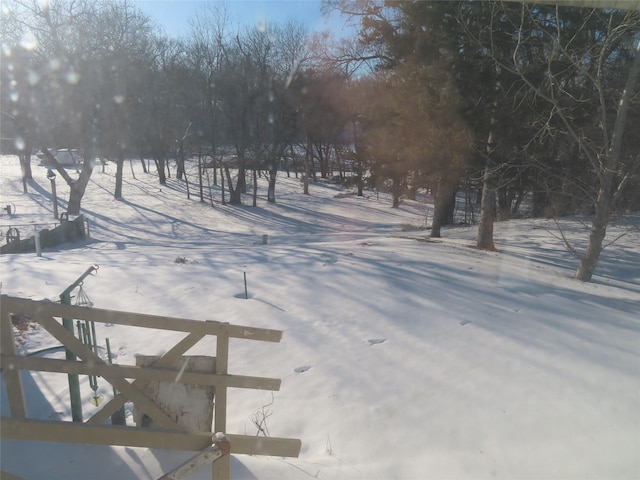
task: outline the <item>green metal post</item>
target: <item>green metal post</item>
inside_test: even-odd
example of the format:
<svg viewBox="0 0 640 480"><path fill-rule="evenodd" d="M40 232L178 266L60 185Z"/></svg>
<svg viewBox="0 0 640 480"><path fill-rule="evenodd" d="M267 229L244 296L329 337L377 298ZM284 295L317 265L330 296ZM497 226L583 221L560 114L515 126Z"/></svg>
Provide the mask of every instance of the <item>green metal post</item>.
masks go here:
<svg viewBox="0 0 640 480"><path fill-rule="evenodd" d="M68 374L68 379L70 394L72 420L75 422L82 422L83 418L78 374ZM73 283L60 294L60 303L66 305L71 305L71 292L89 275L98 269L97 265L90 267ZM72 334L74 334L73 318L62 318L62 325ZM76 362L77 358L73 352L65 347L65 355L67 360Z"/></svg>

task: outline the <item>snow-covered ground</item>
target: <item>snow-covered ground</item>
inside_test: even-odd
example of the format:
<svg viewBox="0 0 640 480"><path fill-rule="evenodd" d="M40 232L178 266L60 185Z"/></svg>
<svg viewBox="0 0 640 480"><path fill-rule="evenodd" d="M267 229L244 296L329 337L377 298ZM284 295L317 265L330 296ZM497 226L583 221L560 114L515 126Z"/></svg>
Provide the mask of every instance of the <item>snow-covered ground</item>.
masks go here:
<svg viewBox="0 0 640 480"><path fill-rule="evenodd" d="M299 180L279 175L276 205L266 203L266 188L261 182L257 207L200 204L194 184L188 200L184 183L171 178L164 187L135 163L136 179L125 164L124 201L113 200L114 167L95 168L82 208L90 223L91 243L45 250L42 254L3 255L0 259L2 294L37 299L54 299L92 264L99 264L99 272L84 281L84 289L96 307L280 329L285 333L280 344L231 341L230 373L282 378L279 393L229 389L228 433L257 434L251 416L269 403L267 425L272 436L302 439L302 452L298 459L240 456L232 458L233 479L640 479L640 223L638 217L616 221L609 230L610 239L629 232L605 250L592 284L583 284L571 279L578 262L566 251L552 220L518 220L495 224L496 253L473 250L474 227L445 228L443 241L429 241L424 225L428 204L408 200L395 210L386 194L369 193L362 199L334 185L312 183L310 196L303 195ZM1 441L1 469L28 479L155 479L193 454L131 448ZM2 234L11 225L23 225L23 235L34 230L30 224L53 222L49 183L45 169L34 164L34 180L23 194L17 157L0 157L1 178L0 205L14 204L15 215L0 215ZM70 419L66 375L24 373L30 417ZM109 338L118 364L135 364L135 354L159 355L175 344L175 334L149 335L142 330L98 324L98 342ZM55 345L55 340L37 329L23 334L23 353ZM561 220L566 235L583 249L588 233L578 219ZM85 415L92 413L88 381L82 380ZM192 348L189 354L213 354L211 343ZM58 191L63 212L68 192L58 176ZM211 479L209 466L188 478ZM100 380L100 394L111 395L111 386ZM2 415L9 414L3 387ZM249 299L243 298L246 272Z"/></svg>

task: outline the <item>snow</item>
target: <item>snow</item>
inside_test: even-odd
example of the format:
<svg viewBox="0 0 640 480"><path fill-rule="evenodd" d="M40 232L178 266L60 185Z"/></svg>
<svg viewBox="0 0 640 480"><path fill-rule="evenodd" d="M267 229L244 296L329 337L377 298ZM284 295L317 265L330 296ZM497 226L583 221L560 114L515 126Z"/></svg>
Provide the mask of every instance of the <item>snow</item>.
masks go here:
<svg viewBox="0 0 640 480"><path fill-rule="evenodd" d="M171 177L164 187L134 162L135 180L125 164L124 201L113 200L115 166L96 167L82 204L89 222L92 240L88 244L65 245L36 254L3 255L0 259L2 294L52 301L91 265L99 264L97 275L86 278L83 288L96 307L284 330L282 343L231 341L229 373L282 378L279 392L229 389L228 433L257 434L251 416L266 406L268 430L272 436L302 439L300 458L233 456L232 479L483 479L631 479L640 478L640 218L617 219L609 229L608 240L628 232L605 250L592 284L572 280L578 261L565 249L552 220L515 220L495 224L496 253L472 249L475 227L446 227L442 241L430 241L423 222L431 207L426 197L394 208L384 193L359 196L332 184L311 183L309 196L303 195L300 181L281 172L276 189L277 205L266 203L266 183L260 182L257 206L221 206L219 189L214 187L214 209L205 190L205 203L199 203L197 185L190 184L191 199L186 198L185 184ZM26 478L68 479L72 478L156 479L194 454L121 447L1 441L1 469ZM54 223L46 168L34 165L34 180L23 194L17 157L2 156L0 205L13 204L17 213L0 217L3 235L10 225L22 225L22 237L33 231L32 223ZM109 337L118 364L134 365L136 354L159 355L173 346L181 334L97 323L98 342ZM24 372L29 416L70 420L66 375ZM567 218L560 221L566 236L583 249L588 235L588 218ZM30 330L23 336L22 353L56 345L42 330ZM81 377L85 417L95 411L87 378ZM211 355L215 347L203 342L187 352L191 355ZM62 212L65 208L69 188L58 180ZM109 398L112 387L99 378L99 393ZM208 466L187 478L211 479ZM2 415L10 413L3 395Z"/></svg>

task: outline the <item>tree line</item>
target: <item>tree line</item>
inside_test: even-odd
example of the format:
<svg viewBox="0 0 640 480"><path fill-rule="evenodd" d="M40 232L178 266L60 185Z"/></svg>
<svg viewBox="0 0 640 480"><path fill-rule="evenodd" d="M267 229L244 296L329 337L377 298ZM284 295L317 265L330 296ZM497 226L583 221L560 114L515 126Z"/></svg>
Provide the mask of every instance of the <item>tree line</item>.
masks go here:
<svg viewBox="0 0 640 480"><path fill-rule="evenodd" d="M640 122L640 95L635 87L640 70L640 13L635 10L573 7L519 2L325 0L324 9L338 11L356 25L356 38L341 41L327 34L310 35L298 22L233 29L224 4L209 4L192 19L190 35L181 40L165 37L144 14L127 1L80 0L47 2L10 0L2 13L2 93L3 136L12 139L7 147L19 154L27 177L30 151L55 146L80 146L86 159L109 158L117 163L116 199L122 196L122 169L126 158L153 158L162 184L171 159L175 164L178 179L184 174L184 162L192 154L208 151L233 204L241 202L247 179L263 174L269 179L267 200L274 203L277 173L293 159L299 159L305 193L312 174L328 177L337 169L342 178L348 169L360 195L367 186L391 191L394 206L424 188L433 195L435 210L430 235L438 237L442 226L452 222L456 194L462 186L474 192L480 211L477 248L493 249L493 221L516 216L527 198L534 216L591 215L593 219L588 247L580 254L579 279L589 280L597 263L611 215L640 208L640 137L635 133ZM71 186L70 213L79 213L80 201L94 164L85 160L78 179L68 179Z"/></svg>
<svg viewBox="0 0 640 480"><path fill-rule="evenodd" d="M493 223L496 218L508 218L516 212L526 194L533 196L533 216L592 215L593 221L587 249L581 254L576 278L590 281L602 248L608 222L613 212L637 211L640 204L640 151L637 133L640 117L640 95L635 88L640 71L640 13L636 10L594 9L512 2L424 2L343 0L338 5L344 13L361 19L360 43L364 50L361 58L374 62L373 68L395 83L392 89L405 88L399 98L412 98L416 88L424 95L434 95L426 104L432 113L446 95L447 108L463 120L471 134L471 147L459 165L456 154L447 153L443 164L420 154L417 159L428 162L427 172L440 173L435 193L436 207L440 188L443 203L449 202L464 176L481 185L481 207L477 248L493 249ZM408 137L411 129L430 127L431 135L439 129L446 138L451 134L441 126L449 121L406 123L402 128ZM400 108L415 109L414 102L404 102ZM461 147L463 140L453 137L449 143ZM421 178L414 174L409 181Z"/></svg>

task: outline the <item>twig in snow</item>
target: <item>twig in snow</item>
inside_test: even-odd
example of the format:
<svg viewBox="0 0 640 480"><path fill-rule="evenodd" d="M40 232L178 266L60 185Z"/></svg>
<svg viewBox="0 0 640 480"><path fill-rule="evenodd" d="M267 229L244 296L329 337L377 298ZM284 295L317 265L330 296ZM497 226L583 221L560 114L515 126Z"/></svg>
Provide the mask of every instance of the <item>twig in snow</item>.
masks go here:
<svg viewBox="0 0 640 480"><path fill-rule="evenodd" d="M261 409L255 411L250 417L251 421L253 422L257 429L256 437L262 434L266 437L270 437L270 435L266 421L273 413L272 411L266 408L274 404L274 397L272 392L271 394L271 402L262 406Z"/></svg>

